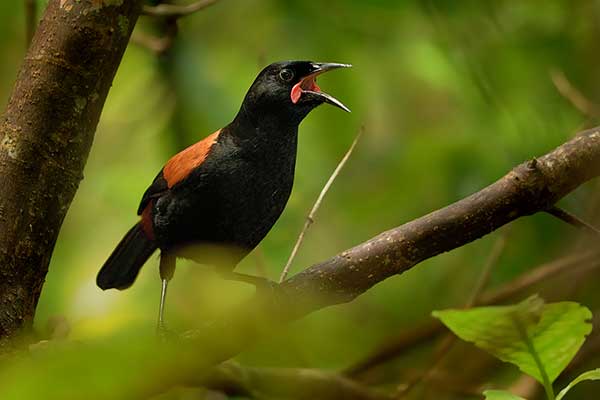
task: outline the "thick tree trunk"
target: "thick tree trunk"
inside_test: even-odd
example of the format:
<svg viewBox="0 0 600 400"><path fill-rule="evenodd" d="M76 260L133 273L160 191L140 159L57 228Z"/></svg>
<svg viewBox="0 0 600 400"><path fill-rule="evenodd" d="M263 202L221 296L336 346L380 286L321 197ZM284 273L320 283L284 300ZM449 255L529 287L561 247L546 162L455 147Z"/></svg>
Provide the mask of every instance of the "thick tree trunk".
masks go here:
<svg viewBox="0 0 600 400"><path fill-rule="evenodd" d="M50 0L21 69L0 126L0 263L0 344L6 344L7 339L30 327L57 236L66 213L78 187L104 102L138 16L141 10L141 0Z"/></svg>

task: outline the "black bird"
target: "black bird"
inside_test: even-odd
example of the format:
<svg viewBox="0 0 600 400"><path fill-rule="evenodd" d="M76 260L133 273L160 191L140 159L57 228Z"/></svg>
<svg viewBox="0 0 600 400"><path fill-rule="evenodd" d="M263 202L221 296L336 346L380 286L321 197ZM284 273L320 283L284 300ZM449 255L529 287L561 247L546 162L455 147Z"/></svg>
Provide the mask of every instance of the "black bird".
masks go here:
<svg viewBox="0 0 600 400"><path fill-rule="evenodd" d="M347 64L301 61L285 61L271 64L261 71L248 91L237 114L231 123L172 157L158 174L143 196L137 212L142 219L129 230L102 267L97 277L97 285L103 289L125 289L132 285L141 267L158 248L161 252L160 269L162 288L159 315L159 328L163 327L164 305L167 285L174 273L176 257L185 257L203 264L213 264L222 273L249 281L254 278L232 272L236 265L264 238L281 214L292 190L296 158L298 126L311 110L326 102L349 112L348 108L335 98L321 91L316 82L316 77L327 71L351 66Z"/></svg>

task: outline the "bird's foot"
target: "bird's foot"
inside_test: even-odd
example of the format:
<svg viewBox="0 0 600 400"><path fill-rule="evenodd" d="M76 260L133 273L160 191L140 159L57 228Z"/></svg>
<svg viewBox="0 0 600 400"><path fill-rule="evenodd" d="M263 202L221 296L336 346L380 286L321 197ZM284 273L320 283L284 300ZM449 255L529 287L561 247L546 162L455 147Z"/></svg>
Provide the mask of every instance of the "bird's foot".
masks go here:
<svg viewBox="0 0 600 400"><path fill-rule="evenodd" d="M229 272L222 276L227 280L239 281L251 284L251 285L255 286L256 292L259 295L263 295L271 297L279 304L283 296L283 293L279 284L269 279L262 277L251 275L243 274L235 272Z"/></svg>
<svg viewBox="0 0 600 400"><path fill-rule="evenodd" d="M158 322L156 329L156 334L158 338L161 342L170 342L174 340L177 336L176 332L173 331L168 328L167 327L163 320Z"/></svg>
<svg viewBox="0 0 600 400"><path fill-rule="evenodd" d="M253 285L258 290L270 289L271 290L277 287L277 283L266 278L257 276L244 274L235 272L228 272L222 275L224 279L229 280L243 282Z"/></svg>

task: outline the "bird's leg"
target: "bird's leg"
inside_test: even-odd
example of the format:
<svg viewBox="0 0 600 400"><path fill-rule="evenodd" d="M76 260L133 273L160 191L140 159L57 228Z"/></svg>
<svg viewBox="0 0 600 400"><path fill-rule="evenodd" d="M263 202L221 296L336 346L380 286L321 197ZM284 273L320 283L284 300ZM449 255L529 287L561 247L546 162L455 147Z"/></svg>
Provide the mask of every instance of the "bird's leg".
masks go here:
<svg viewBox="0 0 600 400"><path fill-rule="evenodd" d="M157 334L160 336L166 336L167 330L164 321L164 313L166 298L168 284L174 275L176 263L176 257L166 252L161 252L159 267L159 270L162 283L157 328Z"/></svg>

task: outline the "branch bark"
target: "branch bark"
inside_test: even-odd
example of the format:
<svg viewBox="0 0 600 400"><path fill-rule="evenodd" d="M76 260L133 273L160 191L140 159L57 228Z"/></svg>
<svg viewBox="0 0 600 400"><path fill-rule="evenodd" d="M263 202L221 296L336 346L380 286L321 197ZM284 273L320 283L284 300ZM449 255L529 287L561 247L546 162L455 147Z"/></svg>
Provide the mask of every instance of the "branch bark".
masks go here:
<svg viewBox="0 0 600 400"><path fill-rule="evenodd" d="M141 11L141 0L50 0L19 73L5 113L0 123L0 230L0 345L6 344L6 339L30 327L56 239L64 217L79 184L104 102L136 21Z"/></svg>
<svg viewBox="0 0 600 400"><path fill-rule="evenodd" d="M275 298L260 292L221 320L216 321L206 328L187 335L191 360L197 372L219 363L233 356L261 337L269 334L279 325L325 307L350 301L382 280L406 271L422 261L471 242L520 217L545 210L583 183L600 174L600 127L583 132L548 154L519 165L495 183L460 201L408 223L383 233L322 263L313 266L280 284Z"/></svg>
<svg viewBox="0 0 600 400"><path fill-rule="evenodd" d="M382 234L321 264L316 265L286 281L277 288L262 290L243 303L226 313L222 319L203 323L203 328L186 336L185 340L169 341L158 346L154 341L145 345L142 339L133 341L128 337L124 346L90 344L88 352L78 346L65 354L59 353L45 360L32 359L28 373L44 376L44 382L54 382L65 368L65 362L74 368L84 369L80 377L87 377L86 396L93 398L106 398L106 382L96 380L95 364L84 363L92 354L115 365L115 360L128 360L118 371L121 375L110 388L125 398L143 398L160 393L178 384L198 381L209 377L215 366L242 351L260 339L273 334L280 325L323 307L349 301L381 280L410 268L424 259L465 244L516 218L547 209L550 204L600 172L600 130L591 130L582 134L538 160L519 165L504 177L487 188L452 205ZM74 387L54 384L51 398L64 398L64 392L72 396ZM10 386L10 375L5 375L4 387ZM144 371L128 367L134 365L145 366ZM154 379L139 379L139 373ZM588 263L598 263L596 255Z"/></svg>
<svg viewBox="0 0 600 400"><path fill-rule="evenodd" d="M162 4L155 6L149 6L147 5L143 7L143 14L148 16L172 18L179 18L187 16L215 4L219 0L200 0L193 3L186 5Z"/></svg>
<svg viewBox="0 0 600 400"><path fill-rule="evenodd" d="M567 272L576 273L597 269L600 265L598 259L599 253L594 251L564 257L539 266L496 289L493 289L481 295L472 306L483 306L503 303L526 290L539 283ZM409 330L404 331L386 341L362 359L345 370L344 374L356 379L363 375L370 370L389 361L399 357L406 351L429 341L448 329L437 319L430 318L425 322Z"/></svg>
<svg viewBox="0 0 600 400"><path fill-rule="evenodd" d="M453 204L379 235L322 263L313 266L284 282L281 288L294 302L291 313L297 317L320 308L350 301L383 280L406 271L423 261L471 242L518 218L546 210L560 199L582 184L600 174L600 127L580 133L571 140L547 154L519 165L499 180L480 191Z"/></svg>

